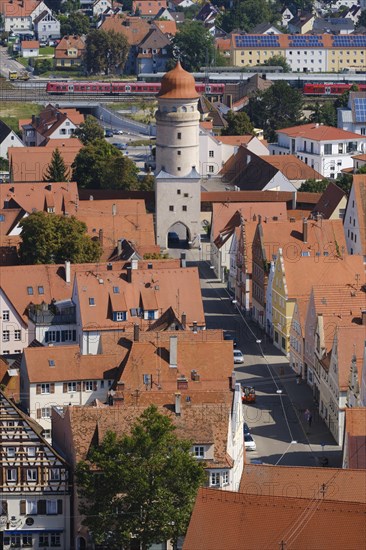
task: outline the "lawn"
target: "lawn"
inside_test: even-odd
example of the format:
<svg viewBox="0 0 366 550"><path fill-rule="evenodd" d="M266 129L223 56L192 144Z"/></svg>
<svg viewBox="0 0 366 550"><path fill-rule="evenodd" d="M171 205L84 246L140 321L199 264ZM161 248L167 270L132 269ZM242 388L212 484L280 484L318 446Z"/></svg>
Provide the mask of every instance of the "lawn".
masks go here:
<svg viewBox="0 0 366 550"><path fill-rule="evenodd" d="M0 119L4 122L13 130L17 132L19 131L18 122L19 119L31 118L32 114L38 115L43 107L40 105L29 103L6 102L0 105Z"/></svg>
<svg viewBox="0 0 366 550"><path fill-rule="evenodd" d="M50 46L46 46L48 47L41 47L39 50L39 55L42 56L53 56L55 48Z"/></svg>

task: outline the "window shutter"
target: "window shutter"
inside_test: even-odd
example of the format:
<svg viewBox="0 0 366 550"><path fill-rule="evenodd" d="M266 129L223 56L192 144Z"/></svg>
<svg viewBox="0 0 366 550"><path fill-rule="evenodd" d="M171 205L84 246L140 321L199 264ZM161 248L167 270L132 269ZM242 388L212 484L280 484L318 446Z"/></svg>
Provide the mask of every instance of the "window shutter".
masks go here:
<svg viewBox="0 0 366 550"><path fill-rule="evenodd" d="M86 391L86 383L87 382L83 381L83 391Z"/></svg>
<svg viewBox="0 0 366 550"><path fill-rule="evenodd" d="M37 419L40 419L41 417L41 409L37 409L36 411L36 415Z"/></svg>
<svg viewBox="0 0 366 550"><path fill-rule="evenodd" d="M94 381L93 384L94 391L97 391L98 387L98 385L97 381Z"/></svg>
<svg viewBox="0 0 366 550"><path fill-rule="evenodd" d="M1 510L1 515L7 515L8 513L8 504L6 500L2 500L4 501L1 501L1 507L0 512Z"/></svg>
<svg viewBox="0 0 366 550"><path fill-rule="evenodd" d="M67 389L68 387L67 383L63 383L63 393L67 393Z"/></svg>
<svg viewBox="0 0 366 550"><path fill-rule="evenodd" d="M20 503L20 515L25 515L26 513L26 502L25 500L21 500Z"/></svg>
<svg viewBox="0 0 366 550"><path fill-rule="evenodd" d="M36 387L36 394L41 394L41 384L37 384Z"/></svg>
<svg viewBox="0 0 366 550"><path fill-rule="evenodd" d="M37 511L38 515L46 515L46 500L39 500L37 503Z"/></svg>
<svg viewBox="0 0 366 550"><path fill-rule="evenodd" d="M63 512L63 501L60 499L58 499L57 502L57 512L58 514L62 514Z"/></svg>
<svg viewBox="0 0 366 550"><path fill-rule="evenodd" d="M76 389L76 391L80 392L81 390L81 383L79 382L77 382Z"/></svg>
<svg viewBox="0 0 366 550"><path fill-rule="evenodd" d="M50 393L55 393L55 385L56 384L52 383L50 385Z"/></svg>
<svg viewBox="0 0 366 550"><path fill-rule="evenodd" d="M21 468L20 471L20 478L22 482L23 480L23 483L26 479L26 472L24 468Z"/></svg>

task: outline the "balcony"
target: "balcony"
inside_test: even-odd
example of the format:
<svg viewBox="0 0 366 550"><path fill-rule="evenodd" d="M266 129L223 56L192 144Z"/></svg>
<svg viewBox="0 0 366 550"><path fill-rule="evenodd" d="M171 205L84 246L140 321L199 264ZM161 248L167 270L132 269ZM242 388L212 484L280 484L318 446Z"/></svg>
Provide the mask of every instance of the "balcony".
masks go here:
<svg viewBox="0 0 366 550"><path fill-rule="evenodd" d="M61 325L76 324L76 313L74 305L62 310L58 309L54 304L47 305L49 304L41 303L43 304L37 305L31 304L28 309L29 319L36 325L44 325L48 326Z"/></svg>

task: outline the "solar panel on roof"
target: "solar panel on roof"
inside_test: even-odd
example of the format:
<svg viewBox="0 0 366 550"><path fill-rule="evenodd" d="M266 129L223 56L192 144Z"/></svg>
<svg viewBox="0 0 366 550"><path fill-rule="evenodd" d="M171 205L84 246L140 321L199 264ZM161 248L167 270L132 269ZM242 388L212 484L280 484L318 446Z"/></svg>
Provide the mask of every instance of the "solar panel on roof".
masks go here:
<svg viewBox="0 0 366 550"><path fill-rule="evenodd" d="M362 123L366 122L366 98L355 98L354 100L355 120L357 122Z"/></svg>

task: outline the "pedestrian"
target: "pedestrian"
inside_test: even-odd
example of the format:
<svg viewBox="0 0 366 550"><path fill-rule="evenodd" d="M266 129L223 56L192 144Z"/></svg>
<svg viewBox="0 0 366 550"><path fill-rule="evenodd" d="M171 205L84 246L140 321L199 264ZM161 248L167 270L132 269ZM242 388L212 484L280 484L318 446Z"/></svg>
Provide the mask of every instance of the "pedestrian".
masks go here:
<svg viewBox="0 0 366 550"><path fill-rule="evenodd" d="M309 411L308 419L308 423L310 429L311 428L312 420L312 415Z"/></svg>
<svg viewBox="0 0 366 550"><path fill-rule="evenodd" d="M304 417L307 423L308 421L309 423L309 415L311 414L309 410L310 409L306 409L304 413Z"/></svg>

